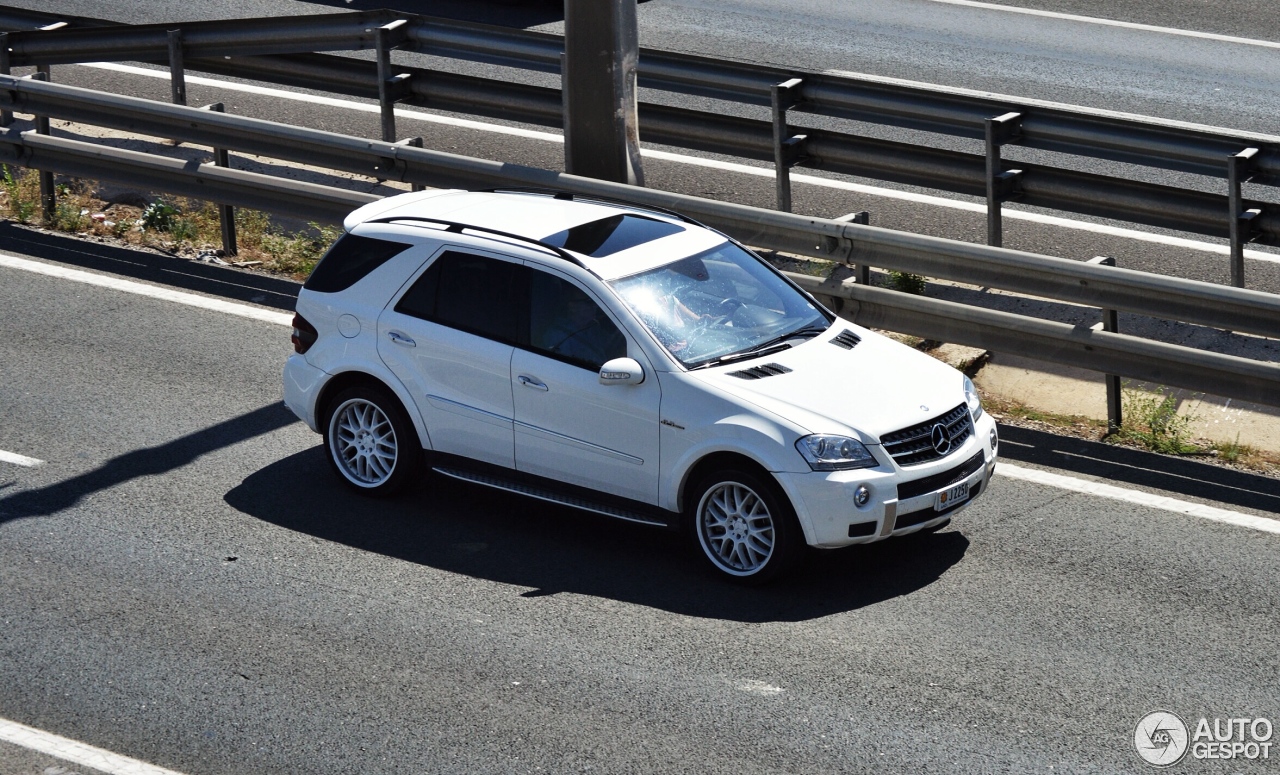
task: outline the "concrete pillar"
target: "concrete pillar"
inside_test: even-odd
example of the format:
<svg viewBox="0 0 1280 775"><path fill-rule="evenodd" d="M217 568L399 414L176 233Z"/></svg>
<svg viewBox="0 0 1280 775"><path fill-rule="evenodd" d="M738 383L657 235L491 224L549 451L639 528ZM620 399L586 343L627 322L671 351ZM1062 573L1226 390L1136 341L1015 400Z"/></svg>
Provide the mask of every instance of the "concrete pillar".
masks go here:
<svg viewBox="0 0 1280 775"><path fill-rule="evenodd" d="M562 63L562 90L567 171L572 174L627 184L644 185L639 146L636 101L636 75L638 56L636 0L565 0L565 53Z"/></svg>

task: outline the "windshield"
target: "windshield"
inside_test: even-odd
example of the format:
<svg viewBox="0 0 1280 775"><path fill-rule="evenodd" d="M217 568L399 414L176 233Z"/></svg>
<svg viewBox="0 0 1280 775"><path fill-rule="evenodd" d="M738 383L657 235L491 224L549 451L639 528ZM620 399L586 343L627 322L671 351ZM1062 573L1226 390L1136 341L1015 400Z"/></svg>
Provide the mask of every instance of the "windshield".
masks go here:
<svg viewBox="0 0 1280 775"><path fill-rule="evenodd" d="M663 346L687 368L706 365L773 344L781 346L791 334L812 335L825 330L831 322L822 311L756 257L731 242L656 269L613 281L610 285Z"/></svg>

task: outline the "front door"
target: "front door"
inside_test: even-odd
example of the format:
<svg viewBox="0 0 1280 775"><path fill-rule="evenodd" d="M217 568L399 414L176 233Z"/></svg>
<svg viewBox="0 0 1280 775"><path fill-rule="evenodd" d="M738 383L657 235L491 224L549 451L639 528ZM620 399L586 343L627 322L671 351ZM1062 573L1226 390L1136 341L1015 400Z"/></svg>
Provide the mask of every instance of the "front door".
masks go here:
<svg viewBox="0 0 1280 775"><path fill-rule="evenodd" d="M514 402L516 467L522 471L652 504L658 503L660 387L651 367L596 299L568 279L548 271L529 268L528 347L516 347L511 362L511 392ZM641 385L600 385L598 371L605 361L626 355L640 361L648 376Z"/></svg>

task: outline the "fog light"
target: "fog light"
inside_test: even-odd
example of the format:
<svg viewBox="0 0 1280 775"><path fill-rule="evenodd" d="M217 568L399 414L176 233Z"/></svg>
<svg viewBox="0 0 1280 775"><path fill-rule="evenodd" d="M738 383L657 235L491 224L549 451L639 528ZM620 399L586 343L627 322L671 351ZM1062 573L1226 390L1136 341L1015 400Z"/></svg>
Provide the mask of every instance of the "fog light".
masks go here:
<svg viewBox="0 0 1280 775"><path fill-rule="evenodd" d="M865 485L859 485L854 494L854 501L856 506L861 507L865 506L870 501L870 489Z"/></svg>
<svg viewBox="0 0 1280 775"><path fill-rule="evenodd" d="M996 428L994 425L990 431L990 446L993 456L996 451L998 446L998 437Z"/></svg>

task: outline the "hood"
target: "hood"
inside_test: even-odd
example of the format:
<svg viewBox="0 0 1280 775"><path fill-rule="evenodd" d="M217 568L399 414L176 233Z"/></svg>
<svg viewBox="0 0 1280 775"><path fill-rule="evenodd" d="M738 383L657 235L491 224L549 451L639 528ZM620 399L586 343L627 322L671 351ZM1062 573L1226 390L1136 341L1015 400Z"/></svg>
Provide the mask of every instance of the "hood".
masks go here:
<svg viewBox="0 0 1280 775"><path fill-rule="evenodd" d="M881 436L944 414L964 402L963 375L959 371L923 353L862 328L840 321L825 333L789 349L763 357L690 373L722 390L750 401L815 433L840 433L859 437L863 442L878 443ZM855 332L862 340L849 350L831 341L844 330ZM752 372L757 378L734 376L736 372Z"/></svg>

